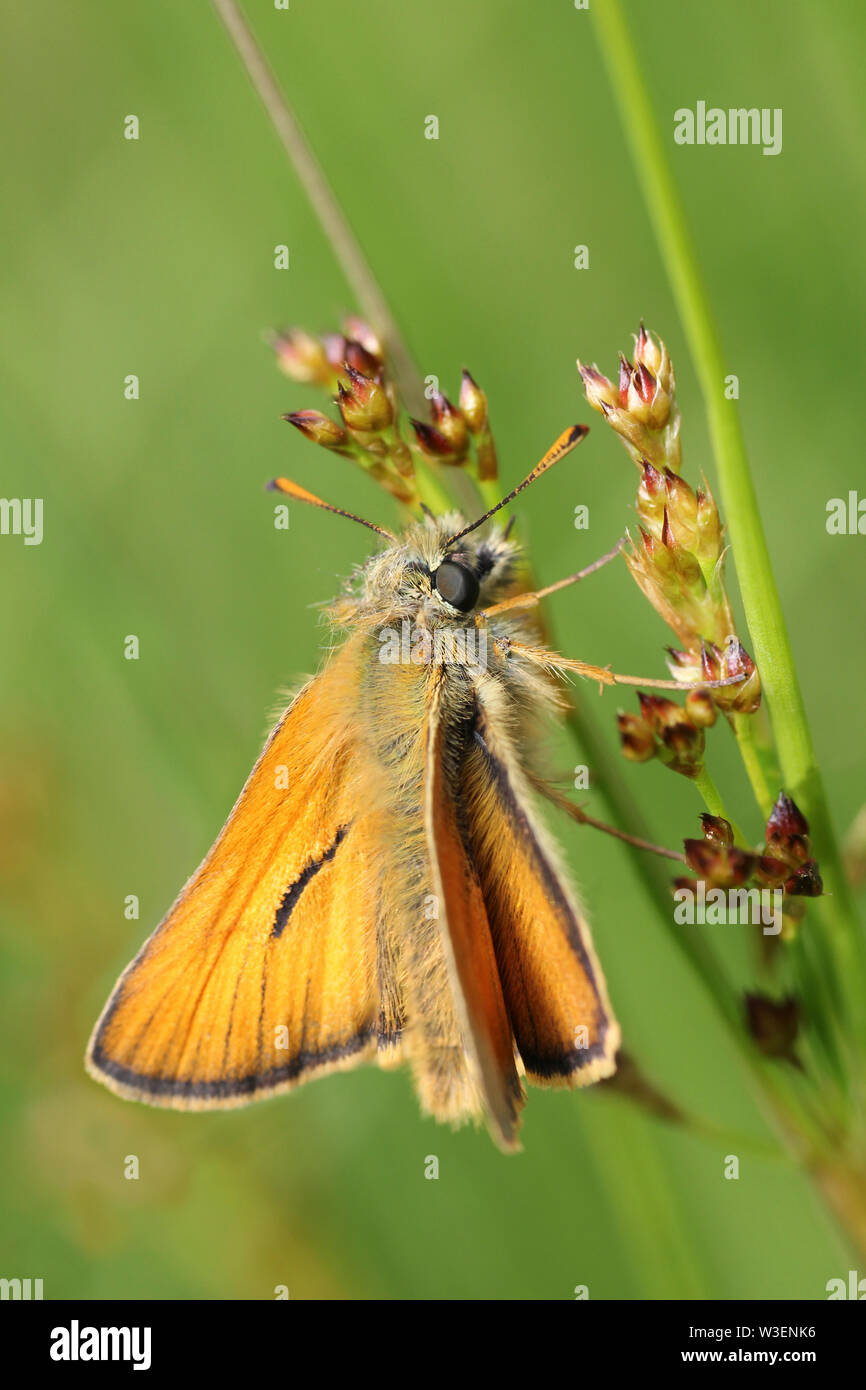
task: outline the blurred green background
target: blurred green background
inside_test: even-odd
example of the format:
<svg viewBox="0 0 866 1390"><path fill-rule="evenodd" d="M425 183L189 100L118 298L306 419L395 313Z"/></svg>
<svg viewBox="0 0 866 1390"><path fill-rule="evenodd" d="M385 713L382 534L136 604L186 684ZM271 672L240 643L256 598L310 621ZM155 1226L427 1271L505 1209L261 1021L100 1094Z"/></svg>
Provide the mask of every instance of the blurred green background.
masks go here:
<svg viewBox="0 0 866 1390"><path fill-rule="evenodd" d="M854 1262L808 1185L789 1165L661 1126L609 1094L530 1093L521 1156L504 1159L483 1132L450 1132L420 1118L407 1075L359 1070L245 1111L205 1116L164 1113L120 1102L84 1076L81 1054L110 986L210 844L257 753L276 690L317 667L323 635L315 608L371 547L361 528L295 507L289 532L276 531L264 482L280 471L387 525L397 520L390 502L359 474L287 430L278 414L322 401L278 375L260 334L280 322L328 330L354 300L208 3L3 7L2 494L46 499L43 545L3 537L0 853L3 862L1 1275L43 1277L46 1297L269 1298L280 1283L296 1298L568 1299L584 1283L593 1298L816 1297ZM245 9L352 221L421 365L454 394L464 362L487 390L506 483L515 483L565 425L589 418L591 439L520 502L541 579L557 579L605 551L628 522L636 476L622 448L581 401L575 356L612 368L641 316L665 337L678 370L687 478L713 472L697 385L605 80L590 18L566 0L442 0L436 5L340 0L249 0ZM628 6L731 362L768 536L838 828L848 826L863 799L863 538L827 536L824 505L864 479L857 429L865 309L866 19L856 1L738 0L712 7L661 0ZM717 1124L767 1137L740 1066L697 986L661 931L626 855L602 837L561 826L630 1049L671 1097ZM667 632L620 567L610 567L551 608L563 650L620 670L662 674ZM784 149L673 147L673 110L697 102L784 108ZM656 766L622 768L630 791L667 844L695 832L699 802L690 784ZM725 729L711 743L711 769L752 834L760 827ZM615 695L591 705L615 751ZM740 1180L722 1177L727 1152L741 1152ZM291 269L273 269L275 244L291 246ZM124 898L140 895L141 921L124 920ZM590 506L589 532L572 528L577 503ZM122 138L125 115L140 117L141 139ZM128 633L141 641L140 661L122 658ZM577 243L589 245L589 270L572 268ZM124 400L123 380L139 375L141 399ZM124 1156L135 1153L142 1178L124 1180ZM424 1180L427 1154L439 1155L440 1180ZM440 118L439 141L423 138L426 115ZM557 755L566 774L575 752L564 742Z"/></svg>

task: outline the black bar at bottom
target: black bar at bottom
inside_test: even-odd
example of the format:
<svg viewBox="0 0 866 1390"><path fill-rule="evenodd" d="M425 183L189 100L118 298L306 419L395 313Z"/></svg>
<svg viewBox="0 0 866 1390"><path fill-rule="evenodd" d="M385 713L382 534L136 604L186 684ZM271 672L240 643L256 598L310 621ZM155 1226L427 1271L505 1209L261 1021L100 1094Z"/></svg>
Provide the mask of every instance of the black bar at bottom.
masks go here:
<svg viewBox="0 0 866 1390"><path fill-rule="evenodd" d="M91 1302L63 1300L46 1302L6 1301L1 1308L7 1347L13 1348L21 1374L50 1372L51 1376L96 1375L107 1367L115 1374L214 1373L224 1379L234 1371L256 1379L268 1365L306 1376L295 1356L321 1358L335 1375L340 1346L369 1374L371 1349L356 1338L349 1339L353 1318L344 1305L291 1302ZM705 1366L809 1366L827 1374L859 1365L866 1325L860 1309L837 1302L713 1302L691 1303L587 1301L572 1303L553 1324L551 1311L542 1325L545 1345L553 1328L577 1338L581 1362L593 1350L608 1373L632 1369L665 1372L677 1366L699 1371ZM457 1304L452 1304L448 1323L435 1322L438 1332L431 1338L430 1313L424 1315L417 1334L412 1333L412 1312L403 1304L398 1339L405 1349L407 1336L437 1355L448 1352ZM485 1370L491 1366L489 1331L498 1319L494 1304L488 1304L484 1326L474 1325L486 1344ZM383 1364L399 1352L382 1345L383 1323L367 1321L367 1329L380 1345L375 1362ZM518 1334L525 1350L531 1353L533 1330L542 1328L530 1318ZM320 1312L327 1321L327 1341L313 1344ZM502 1347L513 1345L515 1329L511 1314ZM470 1304L471 1316L477 1319L477 1304Z"/></svg>

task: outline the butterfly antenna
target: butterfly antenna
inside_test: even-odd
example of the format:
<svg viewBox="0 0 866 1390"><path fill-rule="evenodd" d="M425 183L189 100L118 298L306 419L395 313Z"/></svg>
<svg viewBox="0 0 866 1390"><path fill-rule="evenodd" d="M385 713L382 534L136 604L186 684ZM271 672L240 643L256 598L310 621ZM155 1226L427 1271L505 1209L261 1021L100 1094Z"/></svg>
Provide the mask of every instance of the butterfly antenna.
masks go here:
<svg viewBox="0 0 866 1390"><path fill-rule="evenodd" d="M544 473L569 453L589 432L589 426L577 424L564 431L522 482L480 517L450 538L446 544L451 545L479 527L498 511L509 503L520 493L533 483Z"/></svg>
<svg viewBox="0 0 866 1390"><path fill-rule="evenodd" d="M348 518L362 525L392 542L396 543L397 537L391 532L357 515L332 505L323 500L289 479L283 477L272 480L267 486L268 490L277 491L287 494L296 500L310 504L334 514Z"/></svg>

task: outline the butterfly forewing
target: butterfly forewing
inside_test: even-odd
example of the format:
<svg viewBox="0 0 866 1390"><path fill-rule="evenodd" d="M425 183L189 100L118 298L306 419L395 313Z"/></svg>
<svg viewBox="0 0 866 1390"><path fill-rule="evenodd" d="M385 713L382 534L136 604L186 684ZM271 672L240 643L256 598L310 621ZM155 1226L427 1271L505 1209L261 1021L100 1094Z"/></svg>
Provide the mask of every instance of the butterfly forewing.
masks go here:
<svg viewBox="0 0 866 1390"><path fill-rule="evenodd" d="M271 737L218 840L169 913L120 980L91 1038L87 1063L93 1074L123 1095L177 1108L233 1105L291 1086L313 1073L346 1066L375 1053L379 1008L376 974L377 814L360 804L353 785L353 742L349 719L357 653L350 643L295 699Z"/></svg>

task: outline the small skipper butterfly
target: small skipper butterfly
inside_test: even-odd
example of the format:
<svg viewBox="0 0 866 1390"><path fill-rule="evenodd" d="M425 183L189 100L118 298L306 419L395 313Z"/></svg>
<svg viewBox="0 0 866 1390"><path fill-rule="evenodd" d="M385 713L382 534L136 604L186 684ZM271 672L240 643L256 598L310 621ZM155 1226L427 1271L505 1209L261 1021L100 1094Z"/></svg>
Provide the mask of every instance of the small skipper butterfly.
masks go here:
<svg viewBox="0 0 866 1390"><path fill-rule="evenodd" d="M580 579L620 551L547 589L527 593L519 546L495 523L478 539L480 526L577 444L587 429L578 425L565 432L523 482L476 522L428 512L399 536L354 516L385 541L328 612L347 638L283 713L208 856L116 986L90 1039L86 1062L90 1073L122 1097L187 1111L238 1106L365 1061L410 1066L422 1109L441 1121L483 1117L501 1148L516 1148L524 1078L539 1086L582 1086L613 1074L620 1035L583 911L533 806L533 793L546 786L533 765L542 723L563 706L554 671L573 670L608 684L644 682L559 656L545 647L533 610L543 595ZM285 478L271 485L298 500L351 517ZM646 683L683 689L675 680Z"/></svg>

